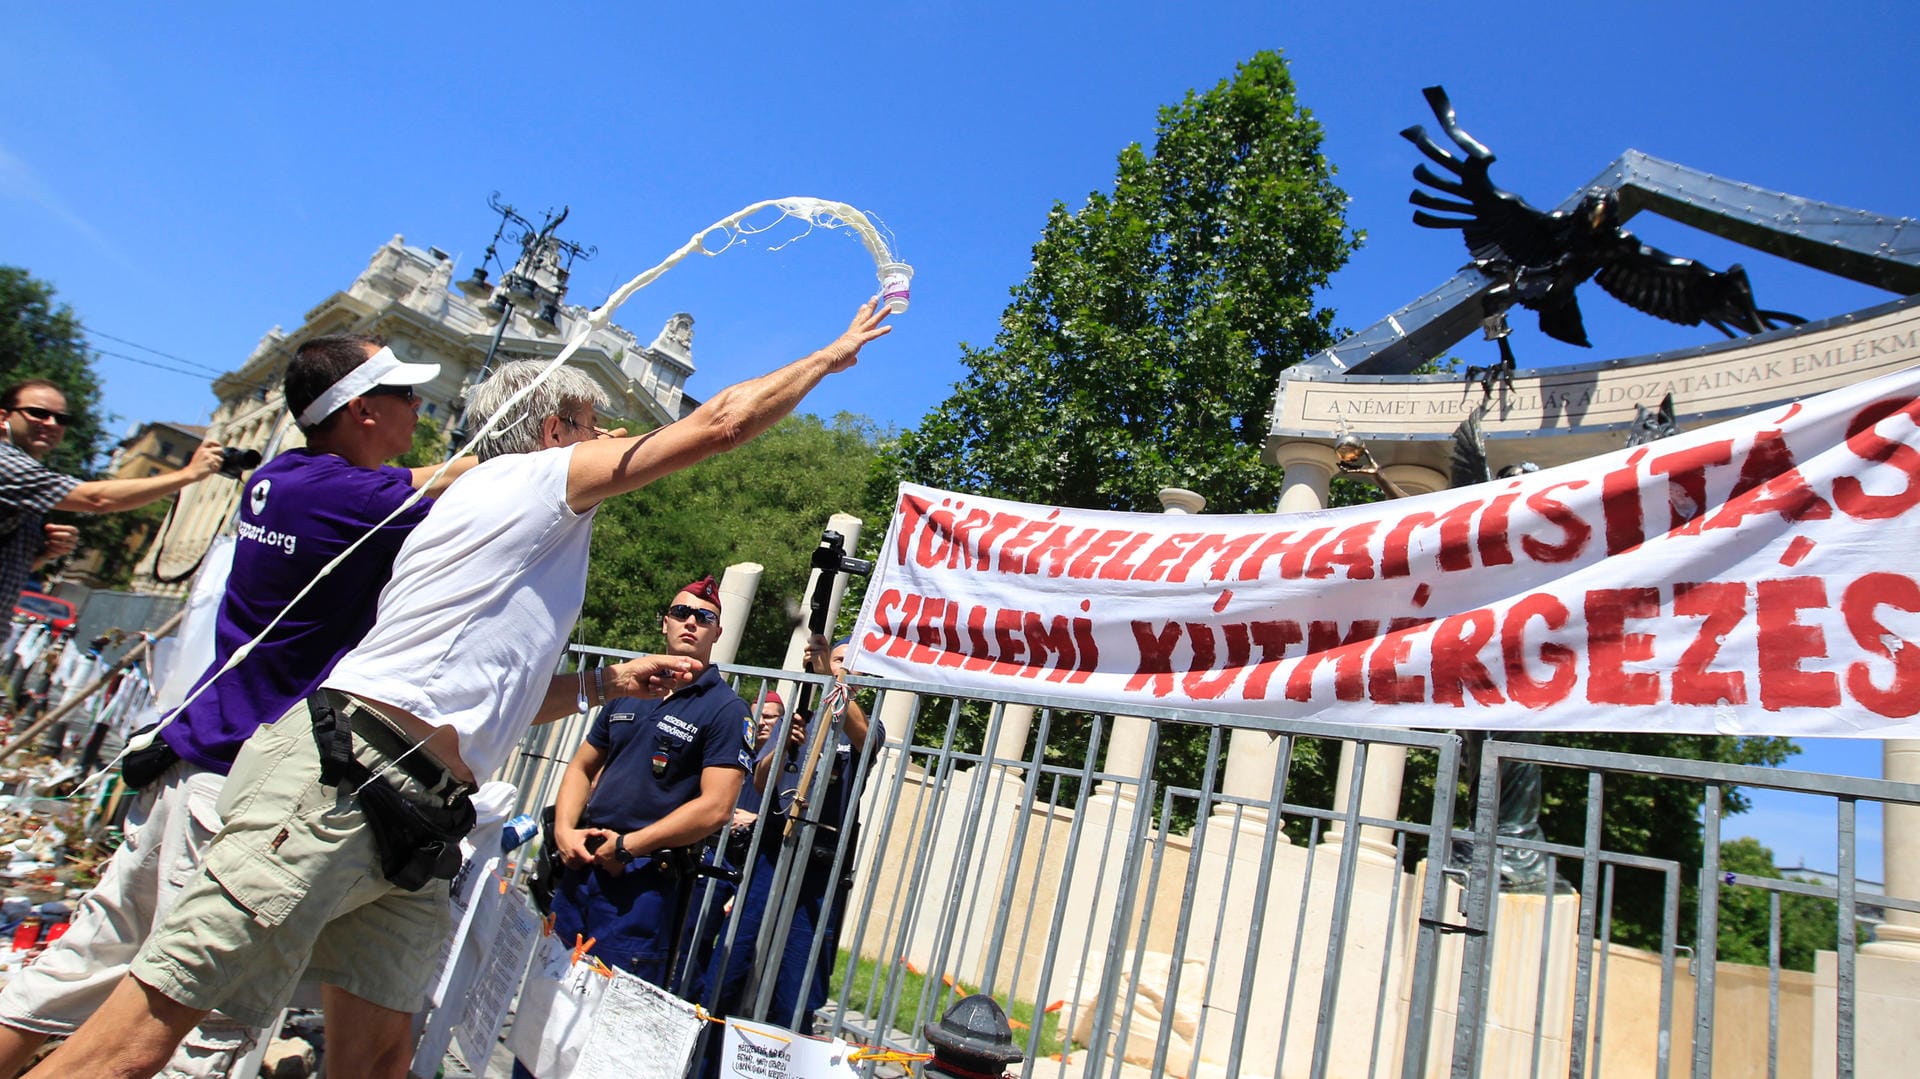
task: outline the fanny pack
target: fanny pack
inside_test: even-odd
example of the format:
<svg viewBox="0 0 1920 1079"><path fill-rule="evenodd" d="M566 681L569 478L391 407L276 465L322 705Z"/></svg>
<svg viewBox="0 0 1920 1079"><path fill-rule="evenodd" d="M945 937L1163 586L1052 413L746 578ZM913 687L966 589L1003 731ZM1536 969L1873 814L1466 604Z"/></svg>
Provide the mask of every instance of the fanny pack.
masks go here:
<svg viewBox="0 0 1920 1079"><path fill-rule="evenodd" d="M181 759L177 752L163 740L155 737L150 744L140 749L126 753L121 760L121 780L129 789L140 790L150 785ZM156 723L133 733L132 738L137 738L155 729Z"/></svg>
<svg viewBox="0 0 1920 1079"><path fill-rule="evenodd" d="M366 738L374 729L352 721L364 715L377 724L378 720L362 707L349 716L337 704L337 696L322 689L307 700L321 761L321 784L333 787L351 783L374 840L384 876L393 886L416 892L435 879L453 879L463 862L459 844L474 828L475 816L467 784L448 784L443 770L415 757L399 760L396 766L429 787L449 790L438 803L426 803L407 794L352 757L352 739L357 727L371 746L391 760L398 759L378 734Z"/></svg>

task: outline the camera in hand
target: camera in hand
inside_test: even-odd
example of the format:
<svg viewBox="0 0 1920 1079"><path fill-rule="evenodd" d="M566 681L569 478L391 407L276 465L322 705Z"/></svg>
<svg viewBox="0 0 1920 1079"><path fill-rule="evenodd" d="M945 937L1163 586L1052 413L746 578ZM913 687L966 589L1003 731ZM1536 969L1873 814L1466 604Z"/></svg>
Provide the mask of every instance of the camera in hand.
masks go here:
<svg viewBox="0 0 1920 1079"><path fill-rule="evenodd" d="M239 479L243 473L259 466L262 461L262 454L257 450L226 447L221 449L221 462L219 473L230 478Z"/></svg>

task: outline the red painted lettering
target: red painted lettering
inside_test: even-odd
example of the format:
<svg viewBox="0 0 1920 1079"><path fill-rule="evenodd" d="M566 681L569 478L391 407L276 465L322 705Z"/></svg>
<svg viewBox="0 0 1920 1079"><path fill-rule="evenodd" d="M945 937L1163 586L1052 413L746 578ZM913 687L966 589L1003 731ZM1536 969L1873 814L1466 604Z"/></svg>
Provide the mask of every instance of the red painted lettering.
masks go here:
<svg viewBox="0 0 1920 1079"><path fill-rule="evenodd" d="M1726 637L1747 614L1748 587L1742 582L1678 583L1675 588L1674 610L1677 616L1704 618L1697 636L1683 652L1672 675L1672 699L1675 704L1691 705L1744 704L1748 698L1744 671L1717 671L1709 669Z"/></svg>
<svg viewBox="0 0 1920 1079"><path fill-rule="evenodd" d="M1756 663L1759 674L1759 699L1763 708L1773 712L1789 707L1831 707L1839 703L1838 677L1833 672L1803 670L1801 660L1826 657L1827 650L1822 629L1798 621L1799 611L1826 607L1827 599L1823 580L1814 576L1759 581L1756 586L1756 615L1758 626Z"/></svg>
<svg viewBox="0 0 1920 1079"><path fill-rule="evenodd" d="M1626 664L1646 662L1652 658L1653 635L1644 633L1629 633L1624 630L1627 620L1656 618L1660 612L1659 588L1647 586L1622 589L1596 589L1586 593L1585 614L1587 623L1589 671L1587 685L1588 700L1595 703L1623 705L1651 705L1659 702L1660 678L1652 672L1625 670Z"/></svg>
<svg viewBox="0 0 1920 1079"><path fill-rule="evenodd" d="M1561 543L1549 545L1530 535L1522 537L1521 546L1524 553L1536 562L1555 563L1570 561L1581 553L1592 534L1592 527L1566 504L1550 497L1551 492L1562 489L1576 490L1588 485L1586 480L1574 480L1554 484L1534 492L1526 500L1526 506L1550 524L1560 528L1566 537Z"/></svg>
<svg viewBox="0 0 1920 1079"><path fill-rule="evenodd" d="M1502 628L1502 646L1508 694L1511 700L1530 709L1540 709L1566 700L1576 679L1576 654L1568 646L1549 639L1541 643L1535 657L1526 654L1527 623L1539 619L1549 632L1565 625L1569 614L1565 605L1553 596L1535 593L1523 597L1512 604ZM1536 679L1529 668L1529 658L1536 658L1550 671L1545 679Z"/></svg>
<svg viewBox="0 0 1920 1079"><path fill-rule="evenodd" d="M1243 692L1243 698L1251 700L1265 699L1272 674L1284 657L1286 649L1303 641L1302 628L1297 621L1287 620L1255 621L1251 626L1251 639L1261 650L1260 661L1250 670Z"/></svg>
<svg viewBox="0 0 1920 1079"><path fill-rule="evenodd" d="M1920 612L1920 585L1907 576L1884 572L1865 574L1843 592L1842 610L1853 638L1866 651L1892 661L1892 678L1884 687L1874 682L1872 669L1863 661L1848 666L1846 682L1848 692L1865 707L1880 715L1902 719L1920 712L1920 646L1894 635L1877 616L1877 609L1883 606L1910 613Z"/></svg>
<svg viewBox="0 0 1920 1079"><path fill-rule="evenodd" d="M1904 415L1910 423L1920 424L1920 399L1887 399L1872 404L1861 410L1849 424L1846 447L1862 460L1891 466L1905 477L1905 485L1901 490L1886 494L1869 494L1860 478L1848 475L1839 476L1833 483L1832 492L1835 503L1847 514L1857 519L1880 520L1899 516L1920 503L1920 452L1898 440L1884 437L1874 429L1881 422L1896 415Z"/></svg>
<svg viewBox="0 0 1920 1079"><path fill-rule="evenodd" d="M1464 708L1464 694L1471 693L1476 703L1485 706L1499 705L1504 700L1480 654L1493 637L1495 622L1492 612L1485 609L1476 609L1450 616L1440 621L1434 632L1432 643L1432 694L1435 702Z"/></svg>
<svg viewBox="0 0 1920 1079"><path fill-rule="evenodd" d="M1431 619L1402 617L1391 620L1387 633L1381 637L1369 656L1367 685L1368 697L1375 704L1408 704L1423 703L1426 691L1426 677L1401 673L1398 668L1407 661L1412 635L1424 631Z"/></svg>
<svg viewBox="0 0 1920 1079"><path fill-rule="evenodd" d="M1182 630L1179 622L1167 622L1157 630L1151 623L1133 620L1131 626L1140 657L1137 669L1124 688L1128 693L1146 689L1155 697L1166 697L1175 689L1175 683L1172 668L1172 654L1180 639Z"/></svg>
<svg viewBox="0 0 1920 1079"><path fill-rule="evenodd" d="M1415 529L1439 526L1439 547L1436 558L1439 568L1444 571L1458 571L1472 567L1471 534L1473 517L1483 504L1478 500L1468 500L1451 507L1437 515L1425 512L1412 512L1401 517L1389 531L1384 541L1381 569L1382 576L1388 578L1405 577L1411 573L1411 536Z"/></svg>

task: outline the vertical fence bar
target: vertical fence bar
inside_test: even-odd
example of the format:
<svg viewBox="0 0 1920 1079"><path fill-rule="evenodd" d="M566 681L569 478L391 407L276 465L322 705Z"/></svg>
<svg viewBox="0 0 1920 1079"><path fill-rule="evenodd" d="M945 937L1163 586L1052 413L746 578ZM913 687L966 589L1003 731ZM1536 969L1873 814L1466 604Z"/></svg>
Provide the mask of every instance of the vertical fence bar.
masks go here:
<svg viewBox="0 0 1920 1079"><path fill-rule="evenodd" d="M1700 873L1695 958L1698 969L1696 976L1693 1071L1695 1079L1711 1079L1718 924L1720 830L1722 806L1722 786L1710 783L1707 788L1703 822L1703 865Z"/></svg>
<svg viewBox="0 0 1920 1079"><path fill-rule="evenodd" d="M1406 847L1406 834L1396 831L1387 917L1381 944L1382 961L1375 1002L1375 1027L1369 1054L1368 1079L1374 1079L1378 1071L1381 1042L1388 1028L1383 1019L1388 1015L1386 1003L1393 965L1391 960L1399 907Z"/></svg>
<svg viewBox="0 0 1920 1079"><path fill-rule="evenodd" d="M1456 1012L1455 1041L1451 1075L1456 1079L1472 1079L1477 1074L1481 1035L1481 1018L1487 986L1487 968L1492 959L1490 938L1494 891L1498 880L1498 855L1495 849L1499 793L1498 768L1500 760L1497 744L1489 740L1482 748L1480 755L1473 847L1465 899L1465 919L1462 966Z"/></svg>
<svg viewBox="0 0 1920 1079"><path fill-rule="evenodd" d="M1095 762L1101 751L1104 732L1104 716L1096 713L1086 755L1083 760L1075 799L1074 820L1068 831L1067 847L1062 864L1069 867L1076 865L1083 830L1080 825L1094 784ZM1036 990L1036 1001L1051 995L1053 973L1058 957L1058 944L1066 913L1066 897L1069 881L1062 881L1049 926L1048 941ZM1033 1024L1036 1045L1040 1023ZM1061 1071L1066 1069L1063 1059Z"/></svg>
<svg viewBox="0 0 1920 1079"><path fill-rule="evenodd" d="M1133 928L1132 916L1137 888L1137 876L1147 828L1152 814L1152 775L1158 756L1164 720L1151 723L1140 771L1133 816L1120 869L1121 896L1109 930L1108 956L1120 955ZM1109 961L1103 971L1099 1003L1095 1010L1094 1030L1102 1035L1111 1029L1114 1007L1119 1004L1120 965ZM1101 1042L1096 1038L1087 1058L1087 1074L1095 1074L1103 1062L1100 1058ZM1139 972L1136 968L1130 977L1125 1006L1129 1009L1139 987ZM1112 1075L1118 1079L1124 1063L1124 1043L1113 1055Z"/></svg>
<svg viewBox="0 0 1920 1079"><path fill-rule="evenodd" d="M1290 775L1291 758L1297 743L1286 741L1276 761L1268 805L1267 827L1263 838L1253 905L1250 915L1247 957L1243 965L1225 1074L1230 1077L1239 1075L1254 984L1254 976L1266 919L1266 913L1275 852L1283 834L1282 811ZM1283 1013L1281 1044L1284 1055L1285 1017ZM1309 858L1307 875L1310 880L1312 863ZM1273 1074L1283 1075L1277 1063Z"/></svg>
<svg viewBox="0 0 1920 1079"><path fill-rule="evenodd" d="M1604 868L1600 909L1599 947L1600 953L1596 990L1598 1002L1594 1010L1591 1067L1592 1075L1597 1079L1602 1075L1604 1026L1607 998L1607 978L1611 949L1611 913L1613 902L1615 879L1615 867L1609 863Z"/></svg>
<svg viewBox="0 0 1920 1079"><path fill-rule="evenodd" d="M1540 953L1537 977L1529 1074L1534 1079L1538 1079L1545 1040L1545 1020L1550 982L1555 883L1558 879L1557 861L1554 856L1548 855L1545 862L1548 890L1542 910Z"/></svg>
<svg viewBox="0 0 1920 1079"><path fill-rule="evenodd" d="M1427 870L1423 884L1400 1075L1420 1079L1426 1075L1429 1035L1428 1027L1437 986L1440 931L1445 915L1446 876L1442 870L1451 853L1455 793L1457 788L1461 741L1457 735L1438 750L1427 845Z"/></svg>
<svg viewBox="0 0 1920 1079"><path fill-rule="evenodd" d="M1569 1073L1570 1079L1584 1079L1586 1072L1587 1036L1591 990L1589 983L1592 971L1602 832L1603 773L1595 770L1588 773L1587 818L1583 849L1582 883L1579 909ZM1548 876L1549 906L1557 889L1557 878L1551 871Z"/></svg>
<svg viewBox="0 0 1920 1079"><path fill-rule="evenodd" d="M1856 800L1848 795L1838 798L1837 952L1836 1001L1836 1079L1850 1079L1854 1074L1856 979L1856 839L1855 824Z"/></svg>
<svg viewBox="0 0 1920 1079"><path fill-rule="evenodd" d="M1311 856L1319 841L1321 820L1314 818L1309 827L1308 852L1299 892L1299 903L1294 936L1295 944L1291 958L1282 1012L1274 1074L1285 1075L1284 1064L1301 952L1299 942L1304 940L1317 859ZM1252 982L1257 953L1251 948L1245 961L1240 1008L1243 1014L1251 1002ZM1236 1034L1242 1024L1237 1024Z"/></svg>
<svg viewBox="0 0 1920 1079"><path fill-rule="evenodd" d="M1034 804L1044 767L1044 750L1052 710L1044 710L1032 758L1023 763L1026 771L1013 835L1009 843L1008 870L1004 875L1002 892L995 914L995 925L1005 926L1011 923L1014 900L1018 887L1021 863L1032 818ZM991 995L998 981L998 973L1005 942L1003 938L1001 943L990 950L983 973L981 992ZM1017 988L1017 959L1015 978L1008 992L1009 1002ZM1025 920L1022 929L1022 944L1030 920ZM1039 1023L1037 1009L1035 1025ZM1045 850L1044 839L1040 850Z"/></svg>
<svg viewBox="0 0 1920 1079"><path fill-rule="evenodd" d="M1656 1066L1656 1079L1669 1079L1672 1043L1672 1016L1675 987L1675 963L1680 905L1680 884L1678 865L1668 867L1666 874L1662 923L1661 978Z"/></svg>
<svg viewBox="0 0 1920 1079"><path fill-rule="evenodd" d="M1326 962L1323 973L1310 1075L1317 1078L1326 1076L1337 1009L1348 914L1352 905L1337 900L1352 893L1361 838L1359 821L1361 800L1364 789L1364 771L1370 743L1362 738L1353 742L1354 748L1347 807L1334 893L1336 900L1331 906Z"/></svg>
<svg viewBox="0 0 1920 1079"><path fill-rule="evenodd" d="M1203 775L1181 900L1184 915L1179 921L1174 938L1161 1024L1151 1068L1153 1075L1165 1075L1167 1053L1175 1015L1190 928L1192 907L1204 861L1207 821L1211 813L1220 754L1221 727L1215 725L1210 731ZM1172 792L1168 791L1163 807L1154 863L1154 880L1156 884L1164 857L1166 841L1171 830ZM1143 925L1139 948L1144 951L1147 934ZM1156 888L1149 887L1149 903ZM1142 953L1136 952L1136 970ZM1142 922L1150 925L1150 914Z"/></svg>
<svg viewBox="0 0 1920 1079"><path fill-rule="evenodd" d="M1768 890L1769 910L1768 956L1769 990L1767 1073L1769 1079L1778 1079L1779 1022L1781 955L1781 898L1779 892Z"/></svg>
<svg viewBox="0 0 1920 1079"><path fill-rule="evenodd" d="M957 929L962 929L970 923L973 904L981 891L969 880L978 831L969 827L959 836L956 862L951 868L944 906L945 914L936 937L936 951L928 971L928 978L939 979L949 974L949 961L953 951ZM980 822L987 793L992 780L989 762L976 767L962 821ZM989 750L997 738L1004 712L1004 704L996 703L991 710L985 745ZM945 995L943 987L935 993L936 1006L932 1011L939 1014Z"/></svg>

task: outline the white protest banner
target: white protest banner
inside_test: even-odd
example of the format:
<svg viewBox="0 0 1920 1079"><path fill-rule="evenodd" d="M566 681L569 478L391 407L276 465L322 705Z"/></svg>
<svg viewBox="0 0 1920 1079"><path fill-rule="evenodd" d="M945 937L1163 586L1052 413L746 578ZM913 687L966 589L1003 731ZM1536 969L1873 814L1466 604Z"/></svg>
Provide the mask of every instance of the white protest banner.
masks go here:
<svg viewBox="0 0 1920 1079"><path fill-rule="evenodd" d="M719 1074L722 1079L854 1079L858 1073L851 1059L853 1048L843 1040L807 1037L780 1027L728 1017L721 1049L722 1055Z"/></svg>
<svg viewBox="0 0 1920 1079"><path fill-rule="evenodd" d="M1548 471L1400 500L1309 514L1169 516L1039 507L903 484L855 633L850 665L864 673L987 693L1009 691L1072 697L1123 710L1131 703L1389 726L1920 738L1920 369L1910 369L1769 411Z"/></svg>

